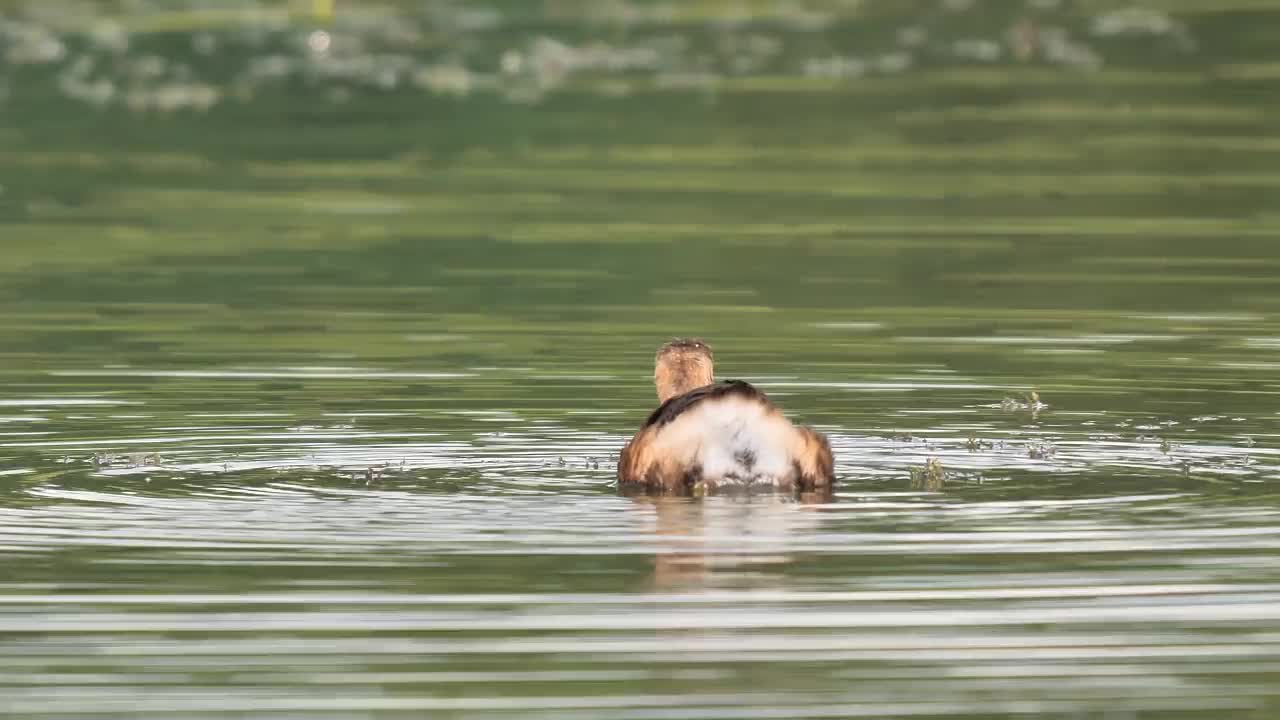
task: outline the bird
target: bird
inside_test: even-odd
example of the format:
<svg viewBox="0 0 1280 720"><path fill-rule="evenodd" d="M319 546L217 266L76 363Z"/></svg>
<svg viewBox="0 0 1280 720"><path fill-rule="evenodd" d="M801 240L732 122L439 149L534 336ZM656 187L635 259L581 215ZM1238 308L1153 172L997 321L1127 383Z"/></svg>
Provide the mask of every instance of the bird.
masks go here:
<svg viewBox="0 0 1280 720"><path fill-rule="evenodd" d="M677 338L660 346L655 356L654 382L660 403L621 451L617 463L618 488L667 493L693 493L732 488L771 488L784 491L830 492L834 484L834 461L827 437L811 428L791 423L760 389L742 380L714 381L714 356L711 347L700 338Z"/></svg>

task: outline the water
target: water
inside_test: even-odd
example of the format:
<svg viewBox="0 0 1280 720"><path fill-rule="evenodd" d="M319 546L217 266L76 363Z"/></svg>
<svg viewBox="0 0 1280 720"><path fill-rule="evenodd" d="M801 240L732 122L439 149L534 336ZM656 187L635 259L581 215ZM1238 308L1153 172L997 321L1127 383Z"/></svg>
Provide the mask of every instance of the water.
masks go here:
<svg viewBox="0 0 1280 720"><path fill-rule="evenodd" d="M1108 3L784 3L396 5L358 10L339 2L331 21L279 6L129 4L110 16L50 2L6 7L0 52L0 713L10 717L394 718L1272 717L1280 713L1280 361L1277 187L1280 149L1273 137L1276 9L1265 3L1186 0L1141 13ZM673 334L701 334L715 345L721 375L755 381L790 413L830 434L840 483L832 503L785 497L625 498L612 487L615 453L653 405L652 349Z"/></svg>

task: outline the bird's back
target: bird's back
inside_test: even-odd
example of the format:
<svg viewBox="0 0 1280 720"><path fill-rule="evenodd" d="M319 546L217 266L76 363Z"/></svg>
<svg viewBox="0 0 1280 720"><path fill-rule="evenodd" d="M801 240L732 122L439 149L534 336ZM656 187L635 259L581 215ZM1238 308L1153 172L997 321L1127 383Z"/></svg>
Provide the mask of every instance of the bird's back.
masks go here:
<svg viewBox="0 0 1280 720"><path fill-rule="evenodd" d="M781 488L810 489L829 486L833 475L830 449L824 437L808 428L795 426L785 418L758 389L740 380L710 384L670 399L656 409L622 452L618 466L619 482L664 490L687 490L700 483L710 487L766 485Z"/></svg>

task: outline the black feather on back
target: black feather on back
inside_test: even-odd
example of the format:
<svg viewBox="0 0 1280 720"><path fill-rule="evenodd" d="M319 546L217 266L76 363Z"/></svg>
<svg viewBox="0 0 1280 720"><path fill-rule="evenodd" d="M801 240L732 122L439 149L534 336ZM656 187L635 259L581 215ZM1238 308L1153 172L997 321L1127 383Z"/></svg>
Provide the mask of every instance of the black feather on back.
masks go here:
<svg viewBox="0 0 1280 720"><path fill-rule="evenodd" d="M727 380L698 388L669 399L652 412L641 428L652 426L660 427L672 421L681 414L704 400L734 395L767 401L765 394L747 382L736 380Z"/></svg>

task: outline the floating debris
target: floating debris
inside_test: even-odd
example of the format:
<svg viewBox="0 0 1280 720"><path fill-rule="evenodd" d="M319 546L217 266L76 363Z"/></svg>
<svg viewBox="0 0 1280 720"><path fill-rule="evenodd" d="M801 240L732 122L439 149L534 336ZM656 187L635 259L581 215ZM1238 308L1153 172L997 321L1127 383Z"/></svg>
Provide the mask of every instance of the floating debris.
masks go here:
<svg viewBox="0 0 1280 720"><path fill-rule="evenodd" d="M156 466L163 464L163 459L159 453L145 453L117 454L105 453L94 453L90 458L90 463L97 468L104 468L118 466L133 468ZM65 459L70 463L70 458Z"/></svg>
<svg viewBox="0 0 1280 720"><path fill-rule="evenodd" d="M1025 392L1022 398L1013 398L1007 397L1002 400L999 406L1002 410L1009 412L1023 411L1035 414L1048 407L1048 405L1042 402L1038 393L1034 390Z"/></svg>
<svg viewBox="0 0 1280 720"><path fill-rule="evenodd" d="M974 434L970 434L966 440L966 449L971 452L977 452L985 450L990 450L995 448L995 444L989 441L983 440L979 438Z"/></svg>
<svg viewBox="0 0 1280 720"><path fill-rule="evenodd" d="M1051 459L1056 453L1056 448L1052 443L1045 441L1035 441L1027 444L1027 453L1029 458L1037 460L1044 460Z"/></svg>
<svg viewBox="0 0 1280 720"><path fill-rule="evenodd" d="M929 491L937 491L942 489L947 478L947 474L941 462L935 458L928 458L922 468L909 468L911 488Z"/></svg>

